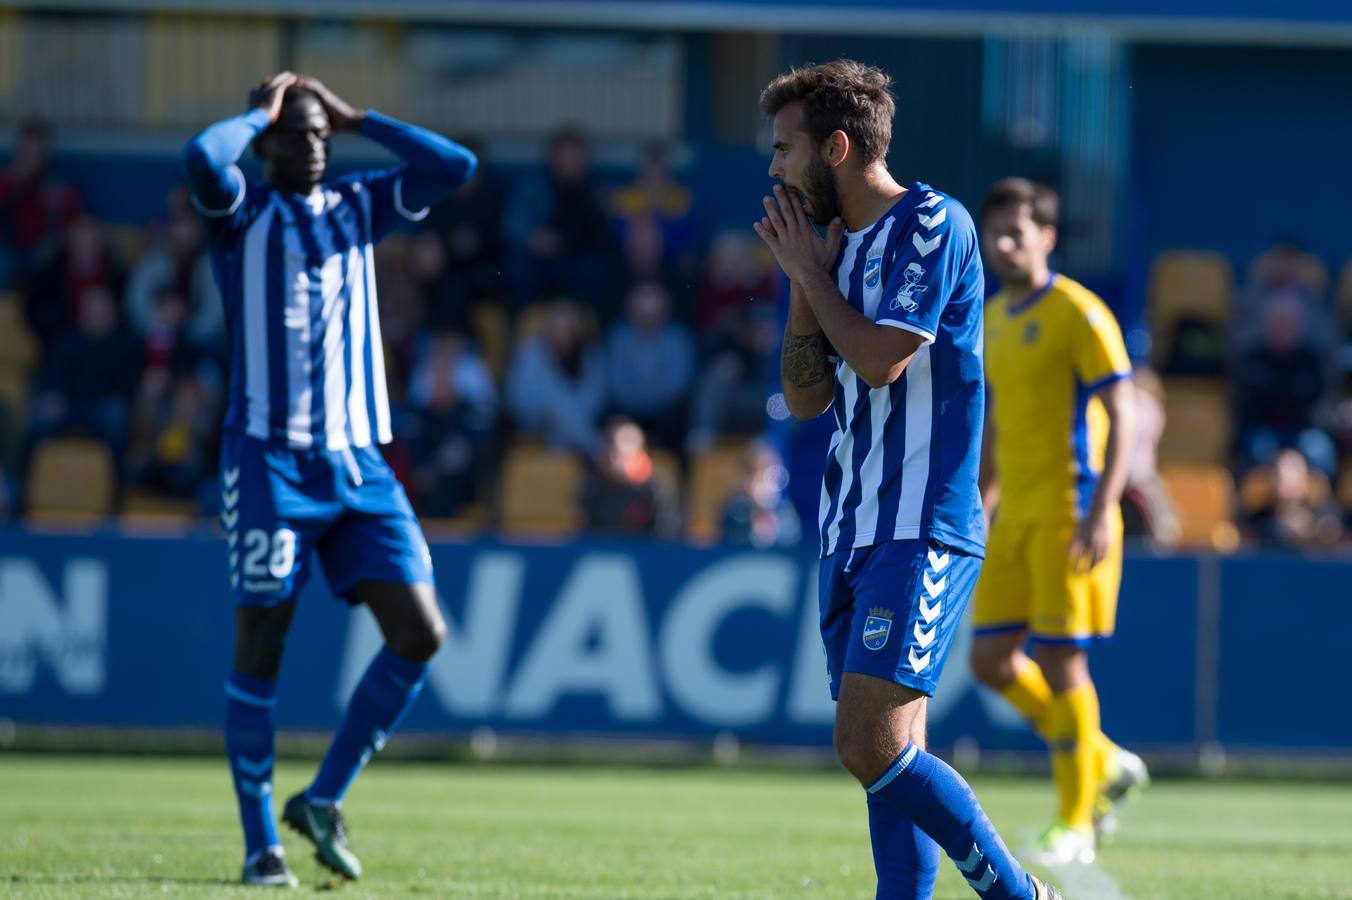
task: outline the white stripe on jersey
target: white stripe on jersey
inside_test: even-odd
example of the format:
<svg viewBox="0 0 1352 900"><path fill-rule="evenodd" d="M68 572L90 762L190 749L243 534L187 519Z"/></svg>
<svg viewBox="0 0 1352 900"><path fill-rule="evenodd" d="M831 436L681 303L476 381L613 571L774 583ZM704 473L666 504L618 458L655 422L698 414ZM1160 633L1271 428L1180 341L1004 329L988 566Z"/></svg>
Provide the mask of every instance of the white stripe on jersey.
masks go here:
<svg viewBox="0 0 1352 900"><path fill-rule="evenodd" d="M270 412L267 301L267 279L269 238L276 214L277 200L274 195L267 206L250 226L244 237L242 259L244 364L246 373L246 435L266 440L270 434Z"/></svg>
<svg viewBox="0 0 1352 900"><path fill-rule="evenodd" d="M310 447L314 442L311 431L313 404L311 342L311 297L312 287L308 271L308 258L294 214L284 199L277 204L286 226L283 233L284 248L283 271L283 330L285 337L286 380L288 401L286 428L288 440L293 446Z"/></svg>
<svg viewBox="0 0 1352 900"><path fill-rule="evenodd" d="M392 441L391 419L386 382L383 352L376 352L376 348L383 348L376 293L374 289L375 281L374 255L371 245L367 244L365 248L365 267L368 287L366 301L368 316L369 339L366 344L366 354L371 359L372 382L371 394L374 402L377 440L382 444Z"/></svg>
<svg viewBox="0 0 1352 900"><path fill-rule="evenodd" d="M906 369L905 434L906 443L900 496L894 539L908 539L918 537L922 520L924 500L929 478L931 455L933 401L933 389L931 355L932 344L926 343L916 351Z"/></svg>
<svg viewBox="0 0 1352 900"><path fill-rule="evenodd" d="M344 268L346 257L338 252L328 219L321 215L313 220L314 236L323 258L320 270L323 304L322 313L324 332L322 337L323 381L323 425L325 433L325 446L330 450L341 450L349 447L346 423L347 408L346 397L347 387L346 358L344 343L344 311L341 305L347 295ZM329 191L324 193L325 211L341 202L341 196L335 192Z"/></svg>
<svg viewBox="0 0 1352 900"><path fill-rule="evenodd" d="M366 399L365 356L367 315L365 281L366 275L363 257L361 236L347 252L347 278L349 294L348 323L348 368L351 374L351 384L347 397L347 414L350 438L353 445L359 447L367 446L371 441L371 431Z"/></svg>

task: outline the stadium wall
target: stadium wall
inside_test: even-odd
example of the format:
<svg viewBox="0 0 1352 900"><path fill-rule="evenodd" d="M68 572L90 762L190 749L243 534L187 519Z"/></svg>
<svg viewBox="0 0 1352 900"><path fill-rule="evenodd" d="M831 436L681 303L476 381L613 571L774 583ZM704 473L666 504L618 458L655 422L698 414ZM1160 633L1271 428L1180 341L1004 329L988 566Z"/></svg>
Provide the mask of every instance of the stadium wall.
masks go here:
<svg viewBox="0 0 1352 900"><path fill-rule="evenodd" d="M816 627L815 559L803 554L591 540L569 545L435 544L431 547L451 631L408 728L456 737L486 725L503 734L557 738L660 738L702 741L726 732L749 744L829 747L832 711ZM1352 753L1352 719L1337 713L1352 625L1343 596L1352 562L1260 555L1220 558L1134 554L1128 559L1117 636L1093 656L1109 731L1118 739L1157 752L1298 751L1322 755ZM0 717L25 726L85 726L152 729L213 728L219 724L233 628L223 544L209 533L182 537L42 534L0 530ZM277 720L284 729L328 729L336 725L345 699L380 640L370 616L330 600L317 572L303 595L282 671ZM985 749L1034 749L1038 743L1003 703L977 688L965 664L969 635L961 633L931 712L932 740L939 747L970 739Z"/></svg>

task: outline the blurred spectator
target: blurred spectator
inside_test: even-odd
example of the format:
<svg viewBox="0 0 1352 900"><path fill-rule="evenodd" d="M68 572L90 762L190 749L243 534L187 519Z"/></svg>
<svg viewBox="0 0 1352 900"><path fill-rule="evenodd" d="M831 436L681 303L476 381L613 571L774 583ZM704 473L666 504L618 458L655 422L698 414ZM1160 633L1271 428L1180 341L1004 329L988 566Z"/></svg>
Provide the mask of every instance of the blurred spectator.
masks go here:
<svg viewBox="0 0 1352 900"><path fill-rule="evenodd" d="M627 228L621 250L621 279L626 291L639 284L650 283L661 285L678 309L685 310L689 299L691 278L681 273L667 261L658 224L650 220L636 220ZM610 304L602 302L596 305L604 321L614 321L615 311ZM679 318L689 318L683 313Z"/></svg>
<svg viewBox="0 0 1352 900"><path fill-rule="evenodd" d="M714 240L706 264L694 310L695 326L702 333L711 333L724 326L729 316L736 315L744 306L759 302L773 302L776 288L773 269L768 263L763 243L752 235L738 229L721 232Z"/></svg>
<svg viewBox="0 0 1352 900"><path fill-rule="evenodd" d="M0 289L27 277L34 254L47 242L55 243L64 229L74 220L80 209L80 198L72 188L56 182L50 177L49 166L51 133L46 121L31 117L19 125L11 163L0 175Z"/></svg>
<svg viewBox="0 0 1352 900"><path fill-rule="evenodd" d="M214 488L215 455L212 451L217 442L217 429L220 411L210 392L193 376L186 375L171 382L167 402L144 408L144 444L129 466L138 485L165 496L192 499Z"/></svg>
<svg viewBox="0 0 1352 900"><path fill-rule="evenodd" d="M728 500L723 512L722 539L724 543L753 546L759 548L796 546L802 538L801 524L793 507L784 494L788 481L788 474L778 453L771 445L761 440L748 443L744 459L745 467L741 486Z"/></svg>
<svg viewBox="0 0 1352 900"><path fill-rule="evenodd" d="M687 453L697 454L721 437L757 435L765 426L768 385L772 362L777 353L781 332L774 311L767 305L745 305L728 316L701 370L692 402L691 425L686 438Z"/></svg>
<svg viewBox="0 0 1352 900"><path fill-rule="evenodd" d="M610 207L623 240L634 223L648 222L656 224L667 265L678 268L692 256L695 233L695 222L691 192L676 180L671 170L668 149L664 144L655 142L645 146L636 180L612 193Z"/></svg>
<svg viewBox="0 0 1352 900"><path fill-rule="evenodd" d="M547 171L540 177L524 179L509 201L502 229L512 256L508 271L517 305L525 305L550 294L567 293L595 307L603 302L609 285L608 270L612 252L611 233L606 213L593 184L589 145L581 131L566 129L555 133L548 142Z"/></svg>
<svg viewBox="0 0 1352 900"><path fill-rule="evenodd" d="M670 486L655 476L653 462L647 451L644 433L635 422L621 418L611 421L604 431L583 488L583 507L588 530L598 533L635 536L676 537L679 527L679 512Z"/></svg>
<svg viewBox="0 0 1352 900"><path fill-rule="evenodd" d="M574 449L590 455L597 445L597 424L605 402L606 390L604 361L593 337L591 324L583 309L573 300L561 299L551 303L543 332L524 340L517 350L509 369L506 388L508 407L518 426L529 435L553 446Z"/></svg>
<svg viewBox="0 0 1352 900"><path fill-rule="evenodd" d="M1311 344L1323 348L1331 346L1335 337L1329 328L1332 323L1326 303L1328 288L1328 272L1322 261L1309 253L1294 238L1282 237L1256 256L1249 265L1244 286L1239 294L1235 319L1234 345L1241 355L1262 339L1264 312L1276 296L1299 305Z"/></svg>
<svg viewBox="0 0 1352 900"><path fill-rule="evenodd" d="M419 294L423 320L426 326L436 331L448 330L467 331L467 299L449 264L446 246L440 235L431 231L424 231L411 238L408 249L408 272Z"/></svg>
<svg viewBox="0 0 1352 900"><path fill-rule="evenodd" d="M1133 374L1132 386L1135 404L1133 444L1129 451L1127 481L1122 500L1124 533L1127 537L1146 538L1161 546L1176 546L1180 536L1180 524L1174 504L1158 471L1158 446L1166 424L1162 381L1154 371L1145 367L1138 367Z"/></svg>
<svg viewBox="0 0 1352 900"><path fill-rule="evenodd" d="M120 298L124 279L124 268L109 247L104 226L90 215L84 214L77 217L68 227L61 241L47 245L33 261L33 271L25 299L29 323L46 352L57 338L81 318L83 298L90 296L93 288L101 288Z"/></svg>
<svg viewBox="0 0 1352 900"><path fill-rule="evenodd" d="M187 305L186 334L199 346L217 348L224 340L224 314L222 302L211 271L209 259L204 250L203 232L199 217L189 208L185 208L186 188L178 187L169 195L167 220L154 238L150 247L133 268L128 279L125 297L125 310L130 326L145 335L151 327L157 295L167 288L183 298Z"/></svg>
<svg viewBox="0 0 1352 900"><path fill-rule="evenodd" d="M141 372L141 353L136 341L120 324L116 302L112 293L105 286L88 287L79 304L80 316L75 328L58 335L38 376L30 427L30 446L59 432L74 431L89 432L105 441L119 461L125 446L130 402Z"/></svg>
<svg viewBox="0 0 1352 900"><path fill-rule="evenodd" d="M1316 411L1329 386L1326 364L1308 334L1304 309L1300 297L1287 293L1272 296L1263 311L1260 341L1240 357L1234 373L1238 451L1241 467L1270 462L1281 448L1296 447L1327 476L1336 467L1336 452L1330 436L1315 427Z"/></svg>
<svg viewBox="0 0 1352 900"><path fill-rule="evenodd" d="M446 258L446 267L452 281L451 293L459 306L466 307L482 301L504 299L505 288L502 278L506 260L502 234L505 199L502 184L486 158L483 147L471 144L470 148L478 156L479 165L472 179L447 200L434 205L425 226L442 237ZM428 310L433 322L443 310Z"/></svg>
<svg viewBox="0 0 1352 900"><path fill-rule="evenodd" d="M1250 536L1267 545L1295 549L1336 543L1342 535L1342 525L1326 479L1312 469L1304 456L1296 449L1284 449L1277 453L1271 463L1258 468L1247 478L1243 497L1246 529Z"/></svg>
<svg viewBox="0 0 1352 900"><path fill-rule="evenodd" d="M492 473L492 447L496 434L497 395L492 376L483 360L474 353L463 335L452 330L439 333L412 375L409 396L415 408L404 433L412 459L412 484L420 512L430 516L455 516L465 505L481 500Z"/></svg>
<svg viewBox="0 0 1352 900"><path fill-rule="evenodd" d="M426 316L423 292L412 272L414 267L411 261L414 255L411 242L406 236L395 234L378 243L374 252L377 283L379 287L379 307L381 331L387 358L387 386L392 402L399 403L405 400L420 335L424 327Z"/></svg>
<svg viewBox="0 0 1352 900"><path fill-rule="evenodd" d="M633 419L661 445L675 449L681 446L685 425L685 407L693 376L694 352L691 338L685 327L671 321L670 301L666 290L657 283L636 284L627 294L625 319L612 326L607 340L606 361L610 406L617 412Z"/></svg>

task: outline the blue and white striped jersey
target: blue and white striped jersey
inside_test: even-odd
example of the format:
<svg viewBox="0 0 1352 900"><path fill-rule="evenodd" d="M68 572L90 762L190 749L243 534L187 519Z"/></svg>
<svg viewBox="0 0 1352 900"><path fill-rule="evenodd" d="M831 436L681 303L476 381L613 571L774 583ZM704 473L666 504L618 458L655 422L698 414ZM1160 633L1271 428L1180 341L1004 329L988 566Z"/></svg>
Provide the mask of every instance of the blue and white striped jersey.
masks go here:
<svg viewBox="0 0 1352 900"><path fill-rule="evenodd" d="M185 156L197 206L208 224L211 260L224 303L230 344L231 371L225 429L265 440L280 440L292 447L344 450L392 440L374 269L373 244L402 223L423 220L429 204L470 177L476 161L466 149L438 135L369 111L361 131L406 159L406 166L358 173L319 185L307 196L277 190L266 184L248 183L235 163L250 141L268 125L267 114L256 111L213 125L187 145Z"/></svg>
<svg viewBox="0 0 1352 900"><path fill-rule="evenodd" d="M843 251L832 273L842 294L852 306L877 324L908 330L926 339L898 380L885 387L872 389L838 356L833 407L837 427L829 448L820 499L821 555L891 540L918 539L937 542L969 554L984 555L985 531L977 481L984 406L983 343L983 276L976 233L971 217L960 203L922 183L914 183L885 216L866 230L846 233Z"/></svg>

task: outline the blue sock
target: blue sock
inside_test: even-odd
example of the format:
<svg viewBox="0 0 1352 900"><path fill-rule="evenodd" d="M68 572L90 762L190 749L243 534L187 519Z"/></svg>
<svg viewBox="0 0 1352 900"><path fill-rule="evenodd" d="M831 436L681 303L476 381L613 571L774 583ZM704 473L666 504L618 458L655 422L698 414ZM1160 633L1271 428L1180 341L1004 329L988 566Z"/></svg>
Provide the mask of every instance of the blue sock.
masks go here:
<svg viewBox="0 0 1352 900"><path fill-rule="evenodd" d="M271 800L274 757L274 729L272 714L276 690L276 681L255 678L232 672L225 685L227 697L225 723L226 749L236 791L245 838L247 860L269 847L280 846Z"/></svg>
<svg viewBox="0 0 1352 900"><path fill-rule="evenodd" d="M938 873L940 854L938 845L927 835L900 809L876 794L869 793L867 797L871 841L877 879L877 900L928 900L932 897Z"/></svg>
<svg viewBox="0 0 1352 900"><path fill-rule="evenodd" d="M959 774L940 759L909 743L887 771L867 789L870 794L880 797L903 811L953 859L971 887L981 896L990 900L1034 900L1035 890L1028 875L1006 847L966 782Z"/></svg>
<svg viewBox="0 0 1352 900"><path fill-rule="evenodd" d="M356 687L341 725L307 794L313 802L329 804L341 802L352 782L374 752L378 752L420 693L428 667L426 662L412 662L397 656L386 647L379 652Z"/></svg>

